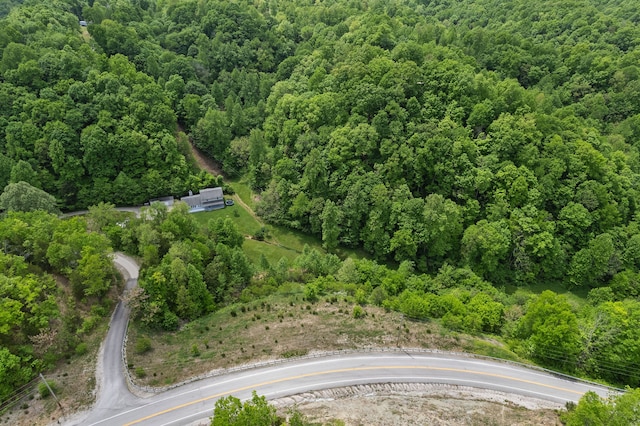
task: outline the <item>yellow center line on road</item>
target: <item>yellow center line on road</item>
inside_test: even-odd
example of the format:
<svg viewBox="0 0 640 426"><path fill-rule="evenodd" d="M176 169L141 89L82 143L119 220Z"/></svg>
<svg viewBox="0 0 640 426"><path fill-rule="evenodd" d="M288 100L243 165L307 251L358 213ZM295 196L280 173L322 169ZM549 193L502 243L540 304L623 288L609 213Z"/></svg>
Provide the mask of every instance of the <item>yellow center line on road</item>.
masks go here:
<svg viewBox="0 0 640 426"><path fill-rule="evenodd" d="M125 424L124 426L130 426L173 411L195 404L235 393L268 385L289 381L310 377L318 376L337 373L342 373L358 371L366 371L388 369L408 369L425 370L446 371L473 374L511 380L518 382L525 383L575 394L582 396L583 392L576 391L556 386L528 380L498 374L468 370L452 368L421 366L377 366L375 367L359 367L324 371L293 376L259 383L215 394L166 409Z"/></svg>

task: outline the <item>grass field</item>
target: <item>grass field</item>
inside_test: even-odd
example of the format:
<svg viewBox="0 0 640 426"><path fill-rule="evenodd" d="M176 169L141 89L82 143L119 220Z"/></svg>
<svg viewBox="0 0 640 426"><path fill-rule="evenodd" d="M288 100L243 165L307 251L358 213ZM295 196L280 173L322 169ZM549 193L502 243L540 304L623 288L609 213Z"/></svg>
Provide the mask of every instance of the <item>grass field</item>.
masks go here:
<svg viewBox="0 0 640 426"><path fill-rule="evenodd" d="M252 237L262 228L262 224L255 219L244 207L237 203L233 206L229 206L224 209L207 212L201 212L193 215L199 223L206 225L211 219L219 219L230 218L235 224L240 232L245 236L245 240L243 244L243 249L251 261L259 265L261 254L264 254L271 264L275 264L283 257L289 260L293 260L301 251L305 244L300 242L305 240L303 236L296 238L294 232L286 241L288 245L282 244L272 236L268 237L272 233L270 225L265 227L269 230L267 238L263 241L256 240ZM318 244L309 244L317 248ZM310 243L315 241L311 238Z"/></svg>
<svg viewBox="0 0 640 426"><path fill-rule="evenodd" d="M244 209L239 205L233 205L235 206L230 206L223 209L206 212L195 213L194 216L199 223L205 225L212 219L222 219L229 218L233 221L240 232L245 235L254 235L261 228L261 224Z"/></svg>
<svg viewBox="0 0 640 426"><path fill-rule="evenodd" d="M282 257L292 262L299 254L297 251L269 243L269 242L246 239L243 245L243 249L248 258L255 264L259 264L261 255L264 254L271 265L275 265Z"/></svg>
<svg viewBox="0 0 640 426"><path fill-rule="evenodd" d="M539 294L546 290L550 290L558 294L564 295L568 301L577 307L584 305L587 301L587 296L590 289L588 288L576 288L569 290L565 287L559 284L546 284L536 283L525 287L507 286L506 285L505 290L507 294L511 294L520 289L524 291L529 291L535 294Z"/></svg>
<svg viewBox="0 0 640 426"><path fill-rule="evenodd" d="M242 179L238 179L236 180L232 180L229 182L235 192L251 209L255 211L256 207L256 203L254 199L252 191L247 182Z"/></svg>

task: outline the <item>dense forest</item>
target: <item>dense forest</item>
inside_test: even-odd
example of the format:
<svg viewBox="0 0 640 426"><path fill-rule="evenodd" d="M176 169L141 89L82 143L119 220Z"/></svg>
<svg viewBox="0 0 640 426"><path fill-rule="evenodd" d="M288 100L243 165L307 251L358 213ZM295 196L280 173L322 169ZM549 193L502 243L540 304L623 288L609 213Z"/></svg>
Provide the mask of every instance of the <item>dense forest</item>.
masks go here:
<svg viewBox="0 0 640 426"><path fill-rule="evenodd" d="M56 197L64 210L102 203L138 204L156 195L181 195L212 183L189 163L187 134L199 148L221 163L229 176L245 174L261 197L260 213L267 220L321 236L327 248L362 246L378 260L413 261L418 271L435 272L444 264L465 265L494 284L561 282L568 286L598 287L614 283L637 294L640 232L635 219L639 166L636 142L640 136L640 85L637 13L629 2L508 2L258 2L99 2L27 2L10 10L0 33L2 117L0 124L2 174L0 184L23 181ZM89 21L84 38L77 19Z"/></svg>
<svg viewBox="0 0 640 426"><path fill-rule="evenodd" d="M44 200L48 211L77 209L102 203L134 206L159 195L179 195L221 182L197 169L188 153L190 141L219 163L228 177L244 177L259 196L258 213L267 221L319 236L329 254L339 247L361 247L374 259L347 260L308 249L293 263L250 265L241 249L243 239L228 221L212 221L202 230L181 207L168 212L155 205L124 228L109 218L94 229L107 233L111 246L140 256L144 261L139 295L130 295L139 319L148 326L170 329L239 298L263 295L291 280L308 283L304 294L309 301L343 290L361 305L376 304L419 318L436 318L451 330L502 335L516 353L540 363L618 383L640 386L640 224L637 219L640 173L640 4L627 0L526 1L522 0L390 0L386 1L198 0L99 0L0 1L0 175L0 210L24 210L34 200ZM6 265L22 262L15 255L41 269L32 277L24 267L4 267L1 278L38 281L44 298L53 273L65 274L72 284L79 275L38 244L26 255L23 247L33 239L12 243L13 233L0 234ZM549 290L533 297L523 290L530 286L584 290L590 297L580 306ZM78 297L99 297L106 288L99 283L76 284ZM24 349L26 336L6 347ZM0 321L0 339L12 329Z"/></svg>

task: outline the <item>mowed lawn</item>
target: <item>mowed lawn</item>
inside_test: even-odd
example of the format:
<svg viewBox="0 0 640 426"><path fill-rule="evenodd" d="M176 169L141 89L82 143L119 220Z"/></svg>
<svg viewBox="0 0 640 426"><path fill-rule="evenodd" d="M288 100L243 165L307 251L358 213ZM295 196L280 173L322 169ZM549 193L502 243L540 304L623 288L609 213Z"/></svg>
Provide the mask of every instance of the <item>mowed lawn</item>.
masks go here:
<svg viewBox="0 0 640 426"><path fill-rule="evenodd" d="M316 236L297 231L283 226L273 225L266 226L273 241L282 247L301 253L305 245L315 249L321 252L325 252L322 246L322 241ZM254 211L256 210L256 195L251 189L245 180L235 180L230 182L236 194L235 196L240 198L248 207ZM344 247L338 247L336 254L343 259L348 257L359 258L369 257L363 249L356 249Z"/></svg>
<svg viewBox="0 0 640 426"><path fill-rule="evenodd" d="M211 219L223 219L228 218L232 220L238 229L245 237L243 249L249 258L254 264L259 265L262 253L271 264L275 264L283 257L291 261L301 253L305 244L317 249L322 250L320 242L313 237L287 230L277 231L271 225L266 225L267 237L262 241L253 238L263 227L240 203L222 209L209 212L202 212L193 214L197 221L205 226Z"/></svg>
<svg viewBox="0 0 640 426"><path fill-rule="evenodd" d="M221 219L230 218L235 224L239 232L246 236L253 235L261 229L261 224L248 213L243 207L238 204L232 206L228 206L223 209L206 212L199 212L194 214L194 216L198 222L206 226L209 221L213 219Z"/></svg>
<svg viewBox="0 0 640 426"><path fill-rule="evenodd" d="M253 212L249 212L238 200L239 197L249 208L255 210L256 204L254 194L249 186L243 181L232 181L232 186L235 192L235 196L226 196L226 198L236 200L235 205L226 207L220 210L196 213L194 215L197 221L205 225L212 219L219 219L230 218L245 237L243 248L250 260L257 265L260 263L260 258L263 253L271 264L275 264L283 257L290 261L296 258L303 250L306 245L325 254L321 240L315 236L281 226L262 223ZM335 252L342 259L349 257L358 258L368 257L362 249L354 249L339 247ZM255 235L264 227L266 234L263 241L256 240Z"/></svg>

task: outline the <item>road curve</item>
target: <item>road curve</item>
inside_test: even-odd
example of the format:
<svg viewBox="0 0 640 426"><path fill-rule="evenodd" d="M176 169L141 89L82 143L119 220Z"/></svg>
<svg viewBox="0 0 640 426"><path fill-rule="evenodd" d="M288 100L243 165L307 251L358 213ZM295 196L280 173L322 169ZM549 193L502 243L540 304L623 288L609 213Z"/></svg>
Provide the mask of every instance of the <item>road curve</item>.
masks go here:
<svg viewBox="0 0 640 426"><path fill-rule="evenodd" d="M309 391L372 383L430 383L449 384L488 389L553 401L563 404L569 401L577 402L584 393L590 390L607 397L610 389L563 376L527 368L520 365L447 353L424 353L399 350L393 352L385 351L356 354L339 354L323 357L292 360L267 367L248 369L191 383L145 398L136 397L128 390L122 359L122 346L127 328L129 309L120 301L113 314L109 330L100 352L97 369L98 393L96 404L84 419L67 421L67 425L109 426L114 425L187 425L211 415L216 399L232 394L241 399L249 398L253 389L270 400ZM139 268L134 259L118 253L114 257L114 263L125 274L127 290L137 284Z"/></svg>
<svg viewBox="0 0 640 426"><path fill-rule="evenodd" d="M76 424L86 424L111 415L139 399L130 393L125 377L122 353L123 342L127 331L130 310L122 300L117 305L112 315L107 335L100 348L96 369L97 396L95 404L88 417ZM113 262L125 278L125 291L136 286L139 273L139 267L134 259L121 253L114 253Z"/></svg>
<svg viewBox="0 0 640 426"><path fill-rule="evenodd" d="M132 397L123 406L100 409L100 416L93 416L81 424L94 426L119 425L187 425L211 415L216 399L232 394L240 399L249 398L253 389L270 400L309 391L362 384L383 383L443 383L495 390L563 403L578 400L585 392L592 390L603 396L608 395L609 390L603 387L511 364L450 354L431 354L404 352L400 348L397 352L387 352L341 355L292 361L270 367L248 370L195 382L144 399Z"/></svg>

